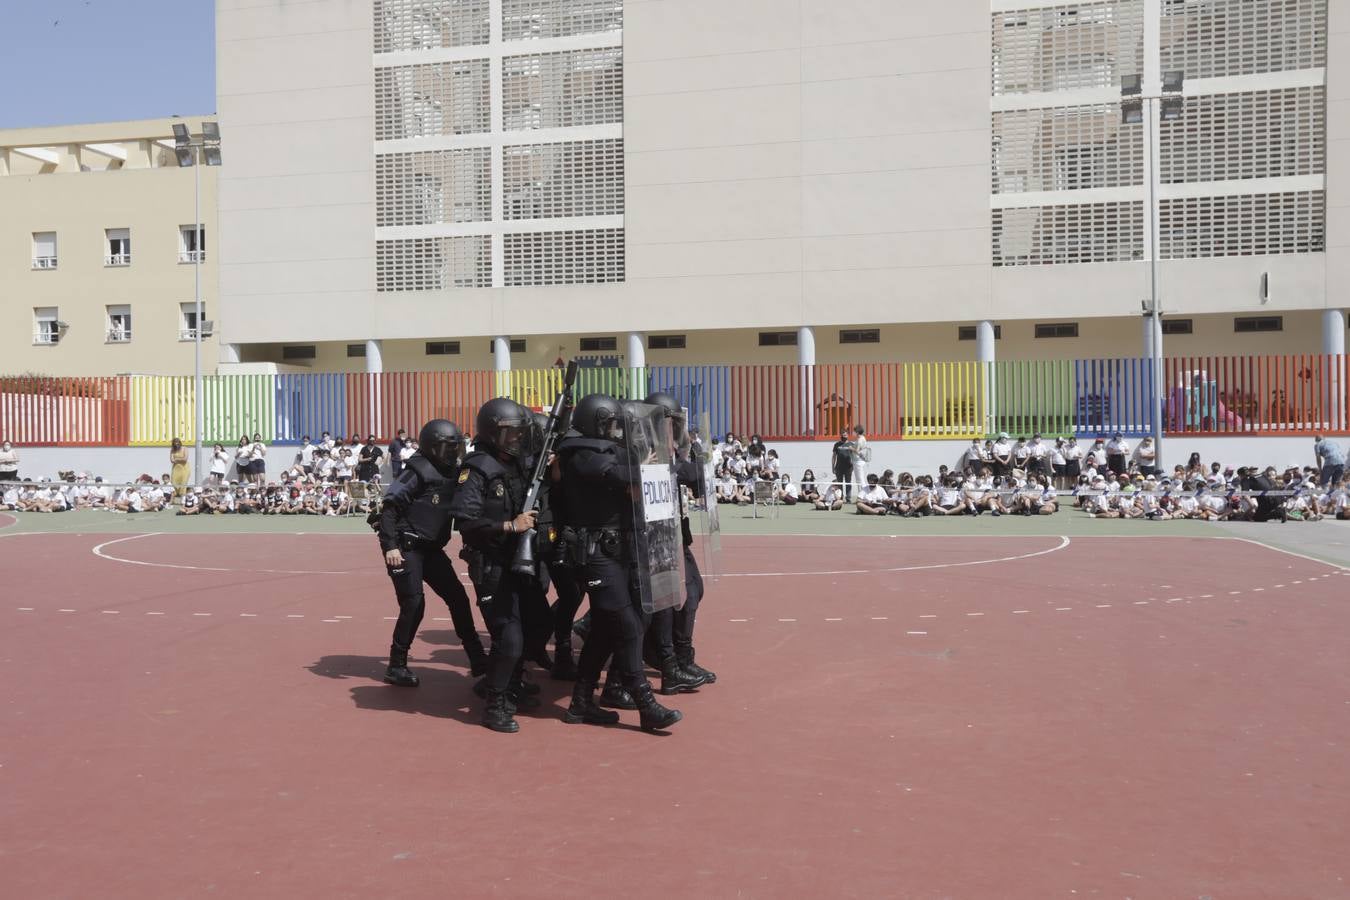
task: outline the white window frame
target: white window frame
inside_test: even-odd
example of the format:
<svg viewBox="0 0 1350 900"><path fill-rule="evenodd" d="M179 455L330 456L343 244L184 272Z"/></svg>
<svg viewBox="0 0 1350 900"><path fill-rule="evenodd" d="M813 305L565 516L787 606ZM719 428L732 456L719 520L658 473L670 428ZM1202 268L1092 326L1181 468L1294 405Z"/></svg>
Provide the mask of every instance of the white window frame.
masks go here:
<svg viewBox="0 0 1350 900"><path fill-rule="evenodd" d="M118 267L129 266L131 262L131 244L129 228L106 228L105 233L105 247L104 266L109 267ZM117 249L117 244L122 244L121 250Z"/></svg>
<svg viewBox="0 0 1350 900"><path fill-rule="evenodd" d="M53 270L57 268L58 258L57 232L53 231L32 232L32 270ZM43 235L51 235L51 254L39 254L39 237Z"/></svg>
<svg viewBox="0 0 1350 900"><path fill-rule="evenodd" d="M195 301L187 301L179 303L180 309L179 341L192 341L196 339L196 321L197 305ZM201 306L202 322L210 322L206 317L206 304L204 300Z"/></svg>
<svg viewBox="0 0 1350 900"><path fill-rule="evenodd" d="M207 257L206 240L207 232L203 222L200 226L189 224L180 226L179 231L180 239L178 260L180 264L205 261ZM200 230L201 247L196 249L195 245L199 226Z"/></svg>
<svg viewBox="0 0 1350 900"><path fill-rule="evenodd" d="M33 345L38 346L54 346L60 342L61 338L59 312L59 307L33 307Z"/></svg>
<svg viewBox="0 0 1350 900"><path fill-rule="evenodd" d="M111 344L129 343L132 338L133 323L130 304L107 304L105 308L106 337L105 342ZM117 327L114 323L114 317L126 317L122 327Z"/></svg>

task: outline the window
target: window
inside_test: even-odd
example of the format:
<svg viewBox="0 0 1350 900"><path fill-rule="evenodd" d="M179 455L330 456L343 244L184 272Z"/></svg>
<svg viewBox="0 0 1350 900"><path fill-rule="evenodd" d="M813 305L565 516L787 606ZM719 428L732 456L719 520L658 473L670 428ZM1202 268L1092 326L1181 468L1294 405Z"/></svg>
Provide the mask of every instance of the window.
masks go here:
<svg viewBox="0 0 1350 900"><path fill-rule="evenodd" d="M440 63L376 68L375 73L375 94L376 140L390 140L430 136L482 133L490 130L489 106L490 102L489 62L486 58Z"/></svg>
<svg viewBox="0 0 1350 900"><path fill-rule="evenodd" d="M619 228L531 233L507 233L503 239L504 267L504 284L508 287L521 286L590 283L614 283L624 281L624 230Z"/></svg>
<svg viewBox="0 0 1350 900"><path fill-rule="evenodd" d="M798 335L796 331L782 331L780 332L760 332L758 335L758 346L796 346L798 342Z"/></svg>
<svg viewBox="0 0 1350 900"><path fill-rule="evenodd" d="M1267 332L1279 332L1283 330L1283 316L1266 316L1264 317L1238 317L1234 319L1234 333Z"/></svg>
<svg viewBox="0 0 1350 900"><path fill-rule="evenodd" d="M963 341L973 341L977 340L977 326L958 326L958 340ZM996 323L993 327L995 341L1001 339L1001 325Z"/></svg>
<svg viewBox="0 0 1350 900"><path fill-rule="evenodd" d="M841 330L839 333L839 343L846 344L879 343L879 329L854 329L852 330Z"/></svg>
<svg viewBox="0 0 1350 900"><path fill-rule="evenodd" d="M624 210L624 184L623 141L618 139L515 145L503 148L502 155L504 217L511 220L622 214Z"/></svg>
<svg viewBox="0 0 1350 900"><path fill-rule="evenodd" d="M614 351L617 349L617 339L614 337L586 337L580 339L580 352L591 352Z"/></svg>
<svg viewBox="0 0 1350 900"><path fill-rule="evenodd" d="M123 304L106 306L106 343L121 343L130 342L132 333L130 305Z"/></svg>
<svg viewBox="0 0 1350 900"><path fill-rule="evenodd" d="M1164 319L1162 322L1162 333L1165 335L1187 335L1193 333L1193 319L1187 318L1183 319Z"/></svg>
<svg viewBox="0 0 1350 900"><path fill-rule="evenodd" d="M349 358L362 358L366 356L366 345L363 343L346 344L346 356Z"/></svg>
<svg viewBox="0 0 1350 900"><path fill-rule="evenodd" d="M526 352L526 339L521 338L519 339L510 339L510 353L522 353ZM495 339L489 343L489 353L495 353Z"/></svg>
<svg viewBox="0 0 1350 900"><path fill-rule="evenodd" d="M622 29L622 3L612 0L518 0L502 0L502 40L514 40L564 37L573 35L614 31Z"/></svg>
<svg viewBox="0 0 1350 900"><path fill-rule="evenodd" d="M34 311L34 330L33 343L37 345L55 345L61 338L61 324L58 318L58 307L36 307Z"/></svg>
<svg viewBox="0 0 1350 900"><path fill-rule="evenodd" d="M130 234L128 228L113 228L105 230L106 249L105 256L105 266L128 266L131 261Z"/></svg>
<svg viewBox="0 0 1350 900"><path fill-rule="evenodd" d="M1075 338L1079 336L1079 328L1078 323L1057 323L1043 324L1037 323L1035 327L1035 338Z"/></svg>
<svg viewBox="0 0 1350 900"><path fill-rule="evenodd" d="M425 347L425 355L458 355L461 351L459 341L443 341L439 342L426 342Z"/></svg>
<svg viewBox="0 0 1350 900"><path fill-rule="evenodd" d="M57 239L56 232L34 232L32 236L32 268L36 270L41 269L55 269L57 265Z"/></svg>
<svg viewBox="0 0 1350 900"><path fill-rule="evenodd" d="M491 238L485 235L377 240L376 245L376 291L387 292L438 290L452 288L487 287L491 285Z"/></svg>
<svg viewBox="0 0 1350 900"><path fill-rule="evenodd" d="M193 263L205 260L207 244L204 224L199 231L192 225L182 225L180 229L180 240L179 263Z"/></svg>
<svg viewBox="0 0 1350 900"><path fill-rule="evenodd" d="M197 321L196 303L192 302L182 302L180 306L180 317L179 340L192 340L196 339ZM211 322L205 318L206 310L204 302L202 306L203 320L202 324L204 337L211 334Z"/></svg>
<svg viewBox="0 0 1350 900"><path fill-rule="evenodd" d="M686 335L680 334L671 334L669 335L650 335L648 338L648 349L656 350L659 349L667 350L674 349L686 349Z"/></svg>
<svg viewBox="0 0 1350 900"><path fill-rule="evenodd" d="M623 122L623 64L621 47L575 50L523 56L509 56L502 59L502 129L508 131L587 126Z"/></svg>
<svg viewBox="0 0 1350 900"><path fill-rule="evenodd" d="M315 345L288 345L282 347L282 356L283 360L294 360L315 359L317 354Z"/></svg>

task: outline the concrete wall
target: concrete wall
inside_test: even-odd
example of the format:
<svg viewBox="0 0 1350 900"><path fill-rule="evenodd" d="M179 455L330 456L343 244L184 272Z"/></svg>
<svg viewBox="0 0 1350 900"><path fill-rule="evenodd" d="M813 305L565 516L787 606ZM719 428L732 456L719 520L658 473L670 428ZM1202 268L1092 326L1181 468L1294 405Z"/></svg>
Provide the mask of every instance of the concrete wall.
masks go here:
<svg viewBox="0 0 1350 900"><path fill-rule="evenodd" d="M60 470L84 471L111 481L128 481L146 472L157 477L168 471L168 448L73 448L19 447L22 476L54 475ZM1313 464L1312 437L1179 437L1164 439L1164 462L1169 466L1185 462L1191 452L1199 451L1206 463L1216 460L1232 466L1273 464L1279 467ZM874 441L872 472L887 470L935 473L940 465L956 466L969 441ZM812 468L820 478L829 473L831 441L812 442L780 442L768 444L779 453L785 470L797 479L805 468ZM275 479L284 468L294 464L297 447L274 446L268 452L268 472ZM1347 438L1338 438L1345 445Z"/></svg>

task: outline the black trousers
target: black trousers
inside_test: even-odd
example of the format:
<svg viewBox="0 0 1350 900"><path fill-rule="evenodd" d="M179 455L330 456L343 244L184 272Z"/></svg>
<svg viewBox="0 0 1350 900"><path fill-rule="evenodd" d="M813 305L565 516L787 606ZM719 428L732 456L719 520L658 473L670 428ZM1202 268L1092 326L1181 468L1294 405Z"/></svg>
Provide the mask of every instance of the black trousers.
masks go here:
<svg viewBox="0 0 1350 900"><path fill-rule="evenodd" d="M852 470L848 469L840 470L836 469L833 473L833 480L836 484L842 482L841 488L846 502L851 502L852 494Z"/></svg>
<svg viewBox="0 0 1350 900"><path fill-rule="evenodd" d="M483 656L484 650L474 622L469 597L443 548L403 550L403 566L386 568L394 587L400 610L394 629L392 642L395 650L406 656L425 613L424 582L446 603L458 638L471 659Z"/></svg>
<svg viewBox="0 0 1350 900"><path fill-rule="evenodd" d="M628 563L600 555L593 558L582 569L582 577L591 608L591 630L578 661L578 681L598 684L605 662L613 655L611 674L627 691L636 690L647 684L642 665L642 643L648 622L641 613L630 582L630 569Z"/></svg>
<svg viewBox="0 0 1350 900"><path fill-rule="evenodd" d="M509 560L499 563L485 563L485 580L475 585L479 605L491 637L491 646L488 658L487 686L494 692L506 691L513 677L520 671L527 641L536 642L541 633L545 639L551 626L546 600L534 577L527 578L510 572Z"/></svg>
<svg viewBox="0 0 1350 900"><path fill-rule="evenodd" d="M583 594L576 572L570 567L551 565L548 570L557 598L552 607L552 619L555 647L560 648L571 644L571 629L583 598Z"/></svg>
<svg viewBox="0 0 1350 900"><path fill-rule="evenodd" d="M687 660L692 656L694 625L698 607L704 592L703 580L694 555L687 545L684 549L685 581L686 596L684 605L678 609L664 609L653 614L648 636L654 656L663 661L672 658Z"/></svg>

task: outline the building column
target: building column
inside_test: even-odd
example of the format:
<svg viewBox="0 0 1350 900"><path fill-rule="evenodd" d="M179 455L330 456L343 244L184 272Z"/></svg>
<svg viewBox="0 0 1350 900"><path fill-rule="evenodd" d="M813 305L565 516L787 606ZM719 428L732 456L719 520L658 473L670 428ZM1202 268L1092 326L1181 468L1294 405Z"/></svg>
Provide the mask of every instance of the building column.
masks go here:
<svg viewBox="0 0 1350 900"><path fill-rule="evenodd" d="M814 372L816 361L816 348L813 328L802 325L798 330L798 359L800 386L802 431L806 434L816 435L816 410Z"/></svg>
<svg viewBox="0 0 1350 900"><path fill-rule="evenodd" d="M985 434L992 434L996 429L996 412L992 406L992 398L996 396L994 389L996 349L994 323L990 320L981 320L976 327L976 340L977 358L982 373L980 393L981 413Z"/></svg>
<svg viewBox="0 0 1350 900"><path fill-rule="evenodd" d="M1343 359L1345 353L1346 320L1345 311L1341 309L1324 309L1322 315L1322 354L1343 358L1325 363L1330 376L1326 395L1328 407L1324 417L1331 430L1342 430L1346 428L1350 413L1347 404Z"/></svg>
<svg viewBox="0 0 1350 900"><path fill-rule="evenodd" d="M218 351L218 363L222 365L236 364L240 363L239 345L230 343L220 343Z"/></svg>
<svg viewBox="0 0 1350 900"><path fill-rule="evenodd" d="M511 364L510 341L509 336L499 336L493 339L493 347L494 369L496 373L496 392L498 396L509 397L511 393Z"/></svg>
<svg viewBox="0 0 1350 900"><path fill-rule="evenodd" d="M382 341L378 340L367 340L365 343L365 371L369 374L377 374L383 372Z"/></svg>
<svg viewBox="0 0 1350 900"><path fill-rule="evenodd" d="M628 391L630 398L641 400L647 395L646 387L647 383L645 371L645 335L640 332L629 332L627 336L627 359L629 371L629 378Z"/></svg>

